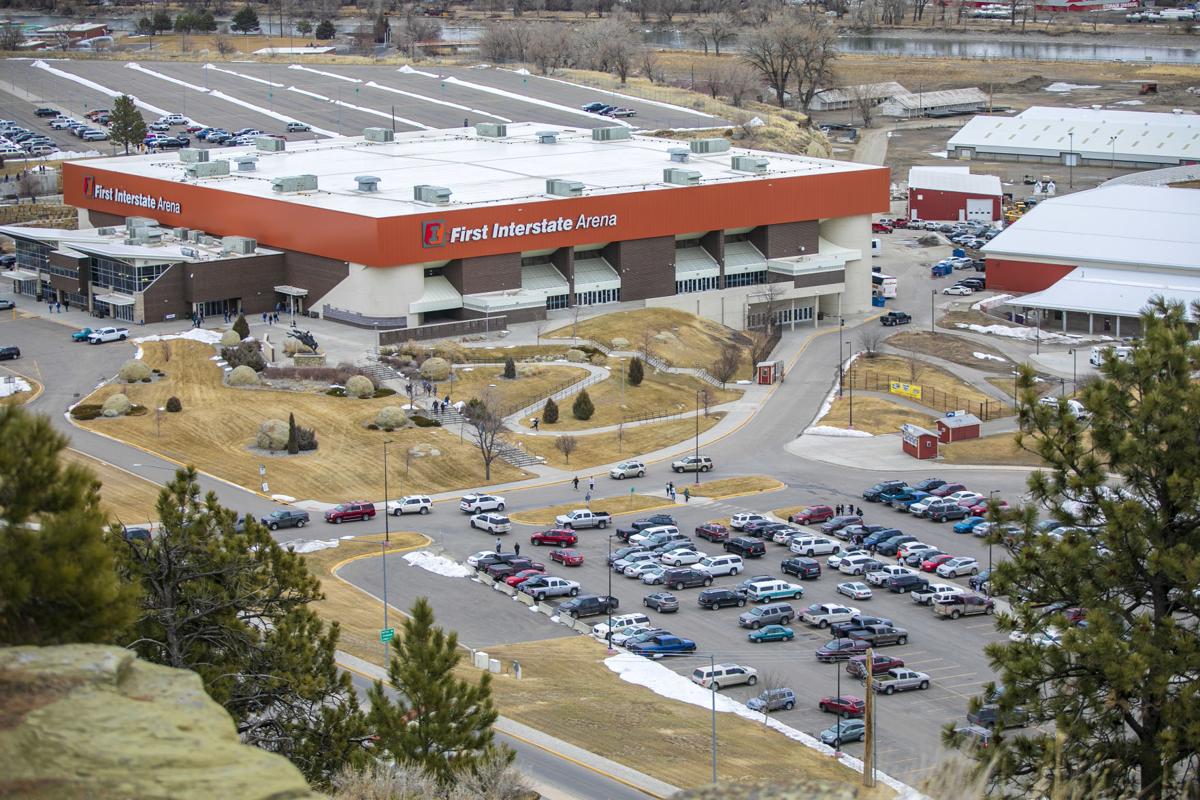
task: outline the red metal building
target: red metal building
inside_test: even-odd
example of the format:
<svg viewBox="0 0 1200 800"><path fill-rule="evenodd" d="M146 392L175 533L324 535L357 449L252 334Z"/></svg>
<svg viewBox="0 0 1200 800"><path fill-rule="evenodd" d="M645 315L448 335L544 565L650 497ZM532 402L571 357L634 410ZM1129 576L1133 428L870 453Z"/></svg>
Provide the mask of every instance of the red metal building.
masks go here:
<svg viewBox="0 0 1200 800"><path fill-rule="evenodd" d="M1002 218L1002 188L998 176L971 174L968 167L937 167L917 166L911 168L909 174L909 219L948 221L975 221L989 223Z"/></svg>

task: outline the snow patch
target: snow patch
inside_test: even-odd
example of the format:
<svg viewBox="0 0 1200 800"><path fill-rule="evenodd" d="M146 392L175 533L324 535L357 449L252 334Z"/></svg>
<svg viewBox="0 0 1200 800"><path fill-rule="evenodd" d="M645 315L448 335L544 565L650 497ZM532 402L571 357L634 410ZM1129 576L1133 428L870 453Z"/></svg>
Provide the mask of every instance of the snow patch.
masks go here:
<svg viewBox="0 0 1200 800"><path fill-rule="evenodd" d="M64 79L86 87L112 98L120 97L124 92L117 91L90 80L51 66L41 59L32 62L31 66L48 72ZM161 116L166 116L171 112L140 100L136 96L130 95L136 106Z"/></svg>
<svg viewBox="0 0 1200 800"><path fill-rule="evenodd" d="M717 712L731 713L771 728L787 737L832 758L836 751L811 736L770 717L751 710L745 705L719 693L715 693L672 671L660 663L629 653L620 653L606 659L604 664L624 681L648 688L658 695L707 709L711 708L715 698ZM915 789L881 772L877 772L878 779L901 794L903 798L918 798L923 797ZM860 759L844 754L837 760L847 767L861 773L864 765Z"/></svg>
<svg viewBox="0 0 1200 800"><path fill-rule="evenodd" d="M216 345L220 344L221 332L200 328L193 328L180 333L174 334L151 335L135 338L133 342L140 345L143 343L181 339L195 341L205 344Z"/></svg>
<svg viewBox="0 0 1200 800"><path fill-rule="evenodd" d="M973 356L977 359L984 360L991 360L1001 362L1008 362L1005 358L982 352L973 352Z"/></svg>
<svg viewBox="0 0 1200 800"><path fill-rule="evenodd" d="M597 116L580 109L513 92L508 91L485 85L462 80L453 76L443 79L448 83L526 103L554 109L558 111L595 120ZM614 118L610 122L631 129L635 126L623 120Z"/></svg>
<svg viewBox="0 0 1200 800"><path fill-rule="evenodd" d="M520 68L515 70L515 74L526 76L528 76L532 74L528 69L524 68Z"/></svg>
<svg viewBox="0 0 1200 800"><path fill-rule="evenodd" d="M400 67L397 71L404 74L411 74L434 78L439 78L440 76L434 73L417 70L407 64Z"/></svg>
<svg viewBox="0 0 1200 800"><path fill-rule="evenodd" d="M813 422L817 422L828 414L837 395L838 387L836 380L830 391L827 395L820 409L813 419ZM860 353L856 352L851 354L849 358L842 364L842 375L846 372ZM830 430L841 430L831 427ZM810 426L809 430L813 430Z"/></svg>
<svg viewBox="0 0 1200 800"><path fill-rule="evenodd" d="M1115 101L1114 105L1133 106L1138 106L1146 104L1144 101L1136 99L1131 99L1129 100Z"/></svg>
<svg viewBox="0 0 1200 800"><path fill-rule="evenodd" d="M941 151L931 151L927 154L932 157L940 158L944 159L948 158L947 152Z"/></svg>
<svg viewBox="0 0 1200 800"><path fill-rule="evenodd" d="M294 497L282 494L274 494L270 496L272 500L277 502L284 503L293 503L297 500Z"/></svg>
<svg viewBox="0 0 1200 800"><path fill-rule="evenodd" d="M810 435L836 437L859 438L873 438L874 435L864 431L839 428L831 426L812 426L803 430L803 434Z"/></svg>
<svg viewBox="0 0 1200 800"><path fill-rule="evenodd" d="M1045 331L1038 332L1036 328L1025 328L1000 325L986 325L956 323L956 327L978 333L1031 341L1038 339L1045 341L1053 341L1070 342L1077 341L1079 337L1071 336Z"/></svg>
<svg viewBox="0 0 1200 800"><path fill-rule="evenodd" d="M417 551L403 555L403 559L412 566L418 567L445 577L467 577L474 573L471 569L443 556L436 555L427 551Z"/></svg>
<svg viewBox="0 0 1200 800"><path fill-rule="evenodd" d="M0 397L7 397L22 392L27 392L32 390L30 384L20 377L6 376L4 380L0 382Z"/></svg>
<svg viewBox="0 0 1200 800"><path fill-rule="evenodd" d="M971 310L984 310L994 305L1002 304L1010 299L1014 296L1010 294L1000 294L977 301L970 306Z"/></svg>
<svg viewBox="0 0 1200 800"><path fill-rule="evenodd" d="M1058 93L1068 93L1077 90L1084 90L1097 89L1102 88L1098 85L1081 85L1064 82L1055 82L1043 88L1043 91Z"/></svg>
<svg viewBox="0 0 1200 800"><path fill-rule="evenodd" d="M557 623L561 621L559 615L555 614L550 617L550 621ZM536 610L536 606L530 606L531 610Z"/></svg>
<svg viewBox="0 0 1200 800"><path fill-rule="evenodd" d="M339 540L334 539L330 540L321 540L299 541L282 543L282 546L296 553L307 553L316 552L321 550L337 548L339 545Z"/></svg>

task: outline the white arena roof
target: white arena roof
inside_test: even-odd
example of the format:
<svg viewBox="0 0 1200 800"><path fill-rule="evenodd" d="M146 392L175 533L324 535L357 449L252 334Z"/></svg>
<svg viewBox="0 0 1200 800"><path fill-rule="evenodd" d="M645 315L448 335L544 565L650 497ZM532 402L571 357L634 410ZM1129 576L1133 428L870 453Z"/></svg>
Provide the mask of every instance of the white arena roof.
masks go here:
<svg viewBox="0 0 1200 800"><path fill-rule="evenodd" d="M1152 267L1200 272L1200 190L1148 186L1114 185L1044 200L982 248L988 257L1026 259L1050 259L1071 264Z"/></svg>
<svg viewBox="0 0 1200 800"><path fill-rule="evenodd" d="M1161 297L1166 300L1182 303L1190 320L1192 303L1200 300L1200 275L1174 274L1133 270L1085 267L1075 269L1045 290L1023 296L1009 302L1022 307L1069 311L1114 316L1135 316L1148 306L1153 297Z"/></svg>
<svg viewBox="0 0 1200 800"><path fill-rule="evenodd" d="M502 138L480 136L471 128L397 133L394 142L368 142L359 137L288 143L285 152L263 152L251 147L222 148L221 157L257 156L256 170L242 173L234 166L228 176L189 179L177 153L125 156L88 162L96 170L193 184L218 190L374 217L427 213L432 206L414 201L414 185L447 187L452 193L447 209L507 204L546 199L546 179L554 178L583 183L583 197L672 188L663 182L663 169L672 167L700 173L700 185L771 180L775 178L875 170L877 166L736 148L711 154L689 153L686 163L672 162L669 150L681 147L682 142L637 134L626 140L594 141L591 129L573 129L533 123L511 123ZM317 192L273 193L272 179L300 175L318 176ZM760 174L732 170L731 156L751 154L768 160L766 171ZM381 178L377 192L358 192L355 177L365 175ZM540 144L538 133L556 130L557 142Z"/></svg>
<svg viewBox="0 0 1200 800"><path fill-rule="evenodd" d="M912 166L909 171L908 184L910 189L925 189L933 191L943 191L989 195L1001 197L1003 193L1001 182L998 176L978 174L971 174L969 166Z"/></svg>

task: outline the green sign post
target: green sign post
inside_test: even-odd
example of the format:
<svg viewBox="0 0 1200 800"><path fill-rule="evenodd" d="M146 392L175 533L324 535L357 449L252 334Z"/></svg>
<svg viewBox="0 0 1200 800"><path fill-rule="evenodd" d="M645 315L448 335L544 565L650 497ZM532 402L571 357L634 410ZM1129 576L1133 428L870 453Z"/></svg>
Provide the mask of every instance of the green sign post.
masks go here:
<svg viewBox="0 0 1200 800"><path fill-rule="evenodd" d="M394 639L395 632L395 628L386 628L380 630L380 642L387 643Z"/></svg>

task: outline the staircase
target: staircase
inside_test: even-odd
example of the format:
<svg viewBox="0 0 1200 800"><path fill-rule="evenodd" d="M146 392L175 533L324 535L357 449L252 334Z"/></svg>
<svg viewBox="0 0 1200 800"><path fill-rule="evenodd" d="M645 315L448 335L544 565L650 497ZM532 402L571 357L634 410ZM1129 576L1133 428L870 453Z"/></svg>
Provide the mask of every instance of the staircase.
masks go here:
<svg viewBox="0 0 1200 800"><path fill-rule="evenodd" d="M402 380L405 378L397 371L388 365L375 361L360 365L357 367L374 382L377 386L382 386L385 381L392 380Z"/></svg>
<svg viewBox="0 0 1200 800"><path fill-rule="evenodd" d="M497 442L499 449L498 456L506 462L518 468L529 466L543 465L544 461L542 457L531 454L521 448L517 445L506 441L501 440Z"/></svg>

